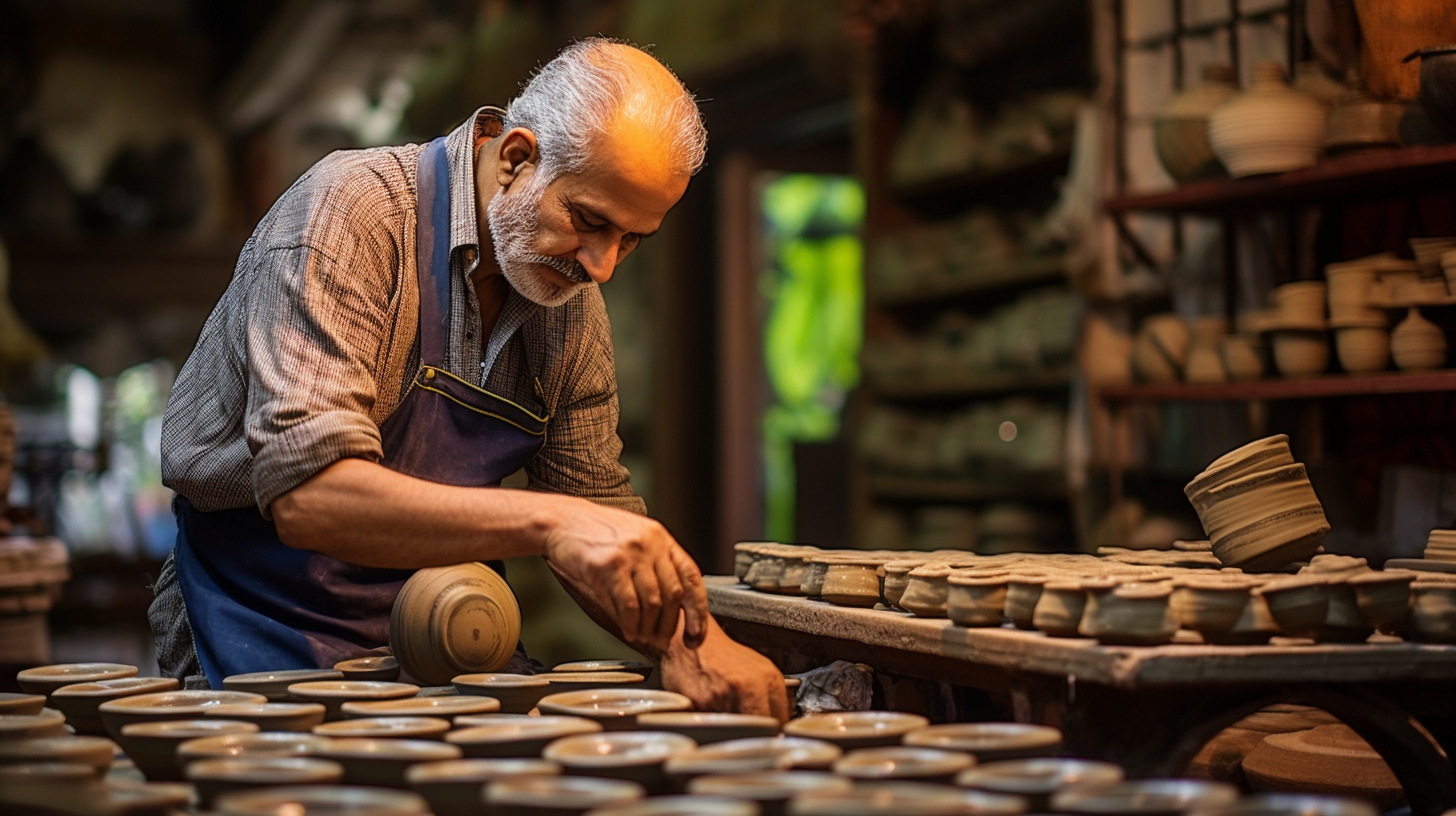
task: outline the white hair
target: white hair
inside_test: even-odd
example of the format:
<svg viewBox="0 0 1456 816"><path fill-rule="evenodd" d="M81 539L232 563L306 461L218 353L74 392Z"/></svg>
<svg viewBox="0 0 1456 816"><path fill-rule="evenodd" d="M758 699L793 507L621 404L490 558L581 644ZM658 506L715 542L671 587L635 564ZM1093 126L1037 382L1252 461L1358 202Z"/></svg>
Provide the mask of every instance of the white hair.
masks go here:
<svg viewBox="0 0 1456 816"><path fill-rule="evenodd" d="M666 66L652 56L650 65L630 52L647 53L625 41L593 37L574 42L539 70L506 109L505 130L520 127L534 132L541 161L539 171L551 179L563 172L579 172L588 160L591 144L596 135L607 133L617 115L630 114L651 132L663 134L664 146L673 168L686 175L693 175L705 164L707 133L694 96ZM671 79L671 86L664 88L664 74Z"/></svg>

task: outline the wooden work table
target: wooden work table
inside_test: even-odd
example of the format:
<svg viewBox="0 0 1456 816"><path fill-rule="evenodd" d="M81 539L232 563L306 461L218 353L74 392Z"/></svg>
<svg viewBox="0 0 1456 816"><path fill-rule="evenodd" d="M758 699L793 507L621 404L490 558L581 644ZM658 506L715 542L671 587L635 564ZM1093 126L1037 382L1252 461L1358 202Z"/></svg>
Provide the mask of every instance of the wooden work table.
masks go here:
<svg viewBox="0 0 1456 816"><path fill-rule="evenodd" d="M728 633L768 655L787 672L803 671L839 659L869 664L882 674L921 681L947 690L945 704L931 706L932 719L958 720L955 689L980 689L1008 702L1013 719L1062 727L1068 754L1118 761L1134 776L1177 776L1207 740L1244 716L1279 701L1318 706L1351 726L1385 757L1406 789L1414 814L1437 814L1456 806L1456 769L1410 722L1417 719L1451 756L1456 756L1456 646L1427 645L1377 638L1366 644L1321 644L1290 640L1263 646L1216 646L1177 643L1154 647L1105 647L1090 639L1053 637L1009 628L970 629L884 609L854 609L803 598L754 592L728 576L707 578L710 609Z"/></svg>

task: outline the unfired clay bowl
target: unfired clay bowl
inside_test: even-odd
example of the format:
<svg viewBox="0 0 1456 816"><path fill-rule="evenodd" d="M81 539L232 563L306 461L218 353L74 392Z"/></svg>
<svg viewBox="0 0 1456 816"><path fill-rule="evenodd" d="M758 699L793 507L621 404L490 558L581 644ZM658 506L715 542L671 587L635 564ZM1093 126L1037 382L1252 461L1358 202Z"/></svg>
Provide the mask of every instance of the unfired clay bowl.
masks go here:
<svg viewBox="0 0 1456 816"><path fill-rule="evenodd" d="M624 689L600 688L549 695L542 699L538 706L542 714L581 717L597 721L607 730L628 730L635 727L638 715L653 712L689 711L692 707L692 700L674 692L638 688Z"/></svg>
<svg viewBox="0 0 1456 816"><path fill-rule="evenodd" d="M487 786L484 797L486 816L572 816L600 807L630 802L640 799L647 793L640 784L625 780L583 777L557 776L533 776L498 780Z"/></svg>
<svg viewBox="0 0 1456 816"><path fill-rule="evenodd" d="M500 703L493 698L481 696L468 695L462 696L418 697L393 700L352 701L341 704L341 714L347 719L378 717L431 717L452 720L457 716L490 714L500 710Z"/></svg>
<svg viewBox="0 0 1456 816"><path fill-rule="evenodd" d="M892 781L860 783L851 791L811 791L795 797L787 812L793 816L906 816L911 813L920 816L956 816L970 813L988 815L1008 815L1025 813L1025 802L1019 797L960 790L948 786L918 782Z"/></svg>
<svg viewBox="0 0 1456 816"><path fill-rule="evenodd" d="M178 760L184 767L193 761L210 758L240 756L318 756L332 742L329 738L294 732L266 732L230 734L188 740L177 747Z"/></svg>
<svg viewBox="0 0 1456 816"><path fill-rule="evenodd" d="M111 766L116 746L112 740L101 736L56 736L28 737L0 740L0 765L36 762L57 762L83 764L97 769L98 773L103 773Z"/></svg>
<svg viewBox="0 0 1456 816"><path fill-rule="evenodd" d="M1120 783L1124 778L1124 772L1118 764L1090 760L1043 757L1039 758L997 761L980 764L959 774L956 779L957 785L993 793L1023 797L1027 802L1028 810L1041 811L1049 810L1051 797L1058 791L1073 786L1105 786Z"/></svg>
<svg viewBox="0 0 1456 816"><path fill-rule="evenodd" d="M779 733L780 725L776 717L726 712L703 712L683 711L679 712L651 712L638 715L636 726L645 730L678 733L693 739L698 745L703 745L731 740L759 737L771 737Z"/></svg>
<svg viewBox="0 0 1456 816"><path fill-rule="evenodd" d="M687 790L689 794L717 796L754 801L760 805L764 816L772 816L785 813L787 802L811 791L829 791L850 792L854 786L851 780L826 773L807 771L767 771L738 774L697 777L688 782Z"/></svg>
<svg viewBox="0 0 1456 816"><path fill-rule="evenodd" d="M343 779L343 768L339 763L323 759L303 757L221 757L193 762L187 766L185 777L196 789L200 807L207 809L212 808L218 796L226 793L284 786L309 785L338 785Z"/></svg>
<svg viewBox="0 0 1456 816"><path fill-rule="evenodd" d="M420 716L384 716L348 719L324 723L314 727L313 733L320 736L339 738L343 737L395 739L440 740L452 728L449 720L436 717Z"/></svg>
<svg viewBox="0 0 1456 816"><path fill-rule="evenodd" d="M255 723L262 731L308 732L324 721L325 707L318 703L231 703L212 707L205 712L204 716Z"/></svg>
<svg viewBox="0 0 1456 816"><path fill-rule="evenodd" d="M345 680L379 681L392 682L397 680L401 672L398 661L391 655L375 655L340 661L332 667L343 674Z"/></svg>
<svg viewBox="0 0 1456 816"><path fill-rule="evenodd" d="M359 738L332 738L317 752L318 756L338 762L344 767L344 778L346 784L405 788L405 772L412 765L422 762L457 759L463 755L459 746L433 740Z"/></svg>
<svg viewBox="0 0 1456 816"><path fill-rule="evenodd" d="M103 735L107 733L98 710L102 703L123 697L174 690L179 688L179 682L172 678L150 677L128 677L67 685L55 690L50 694L51 704L66 715L67 722L80 734Z"/></svg>
<svg viewBox="0 0 1456 816"><path fill-rule="evenodd" d="M1256 592L1263 597L1280 628L1285 634L1296 637L1317 637L1328 613L1331 590L1329 582L1321 577L1298 576L1276 581L1259 588Z"/></svg>
<svg viewBox="0 0 1456 816"><path fill-rule="evenodd" d="M1060 637L1076 637L1085 608L1087 595L1082 583L1077 581L1053 581L1045 584L1034 611L1032 621L1035 628L1049 635Z"/></svg>
<svg viewBox="0 0 1456 816"><path fill-rule="evenodd" d="M844 751L836 745L823 740L787 736L738 739L699 747L695 751L674 757L667 762L666 769L670 777L682 781L702 776L776 770L829 770Z"/></svg>
<svg viewBox="0 0 1456 816"><path fill-rule="evenodd" d="M1155 645L1170 642L1178 627L1169 609L1169 598L1173 590L1165 584L1126 584L1113 587L1092 585L1088 587L1088 600L1078 630L1081 635L1097 638L1101 643L1116 645Z"/></svg>
<svg viewBox="0 0 1456 816"><path fill-rule="evenodd" d="M407 791L345 785L301 785L229 792L218 796L214 803L217 812L223 816L358 816L427 816L429 804L417 794Z"/></svg>
<svg viewBox="0 0 1456 816"><path fill-rule="evenodd" d="M608 732L565 737L550 744L542 752L542 758L559 763L568 774L628 780L641 784L650 792L665 792L669 787L664 765L671 757L692 751L697 746L693 740L680 734L650 731Z"/></svg>
<svg viewBox="0 0 1456 816"><path fill-rule="evenodd" d="M332 669L298 669L296 670L257 672L229 676L223 679L223 688L227 690L250 692L263 695L271 702L282 702L290 699L288 689L291 684L313 681L345 680L343 672Z"/></svg>
<svg viewBox="0 0 1456 816"><path fill-rule="evenodd" d="M923 565L909 572L907 585L903 594L899 598L898 605L918 617L939 618L946 618L946 606L949 587L948 579L953 571L952 567L946 563L932 562Z"/></svg>
<svg viewBox="0 0 1456 816"><path fill-rule="evenodd" d="M598 721L572 716L542 716L518 720L510 720L497 725L473 726L456 730L446 735L446 741L459 746L468 758L537 758L545 746L558 739L574 735L599 732L604 729Z"/></svg>
<svg viewBox="0 0 1456 816"><path fill-rule="evenodd" d="M390 646L404 673L428 685L444 685L460 674L495 672L505 666L514 654L520 637L521 615L515 596L503 578L486 565L475 563L419 570L403 585L390 614Z"/></svg>
<svg viewBox="0 0 1456 816"><path fill-rule="evenodd" d="M64 686L79 683L102 681L135 676L138 672L137 667L123 664L107 663L72 663L42 666L23 670L17 673L16 680L22 691L27 693L47 695Z"/></svg>
<svg viewBox="0 0 1456 816"><path fill-rule="evenodd" d="M177 754L178 747L189 740L228 734L256 733L259 729L255 724L235 721L204 718L200 719L172 720L130 723L122 727L118 742L126 754L149 781L181 781L183 777Z"/></svg>
<svg viewBox="0 0 1456 816"><path fill-rule="evenodd" d="M975 758L965 752L902 745L877 748L856 749L847 753L832 766L837 775L864 781L900 781L949 782L959 773L975 765Z"/></svg>
<svg viewBox="0 0 1456 816"><path fill-rule="evenodd" d="M1047 726L1017 723L951 723L920 728L905 735L904 745L968 752L980 762L991 762L1003 760L1055 756L1061 747L1062 735L1058 729Z"/></svg>
<svg viewBox="0 0 1456 816"><path fill-rule="evenodd" d="M421 763L410 767L406 772L406 784L429 801L433 816L471 816L481 811L484 791L487 785L497 780L559 775L563 769L557 763L539 759L459 759Z"/></svg>
<svg viewBox="0 0 1456 816"><path fill-rule="evenodd" d="M124 697L107 701L99 706L99 714L109 734L117 739L124 725L137 722L190 719L204 716L208 709L228 703L259 703L267 701L262 695L244 692L205 690L177 690Z"/></svg>
<svg viewBox="0 0 1456 816"><path fill-rule="evenodd" d="M461 695L482 695L499 700L501 712L525 714L534 709L542 698L561 689L552 689L551 681L545 676L496 673L481 674L466 674L457 676L451 681Z"/></svg>
<svg viewBox="0 0 1456 816"><path fill-rule="evenodd" d="M786 724L783 730L786 735L828 741L845 750L895 745L908 733L928 725L928 720L920 715L890 711L853 711L815 714L793 720Z"/></svg>
<svg viewBox="0 0 1456 816"><path fill-rule="evenodd" d="M0 715L0 739L16 739L29 737L62 736L67 733L64 727L66 717L59 710L43 707L39 713L31 715L13 714Z"/></svg>
<svg viewBox="0 0 1456 816"><path fill-rule="evenodd" d="M737 799L696 795L671 795L654 797L636 802L593 809L590 816L761 816L761 808L755 803Z"/></svg>
<svg viewBox="0 0 1456 816"><path fill-rule="evenodd" d="M837 605L857 607L872 607L880 600L880 584L877 572L880 560L872 558L849 559L829 564L826 570L821 596L824 600Z"/></svg>
<svg viewBox="0 0 1456 816"><path fill-rule="evenodd" d="M373 681L325 680L296 683L286 687L290 698L302 702L315 702L325 705L325 721L333 721L343 718L342 705L347 702L362 701L395 700L417 696L419 686L406 683Z"/></svg>
<svg viewBox="0 0 1456 816"><path fill-rule="evenodd" d="M43 695L11 692L0 693L0 715L31 715L38 714L45 706L47 698Z"/></svg>
<svg viewBox="0 0 1456 816"><path fill-rule="evenodd" d="M956 625L968 627L989 627L1000 626L1004 619L1009 573L997 572L958 570L948 578L947 605L947 615Z"/></svg>
<svg viewBox="0 0 1456 816"><path fill-rule="evenodd" d="M1106 786L1072 787L1053 794L1051 805L1055 812L1077 814L1117 814L1125 816L1179 816L1194 806L1213 807L1231 804L1239 798L1238 789L1225 783L1186 779L1143 779Z"/></svg>

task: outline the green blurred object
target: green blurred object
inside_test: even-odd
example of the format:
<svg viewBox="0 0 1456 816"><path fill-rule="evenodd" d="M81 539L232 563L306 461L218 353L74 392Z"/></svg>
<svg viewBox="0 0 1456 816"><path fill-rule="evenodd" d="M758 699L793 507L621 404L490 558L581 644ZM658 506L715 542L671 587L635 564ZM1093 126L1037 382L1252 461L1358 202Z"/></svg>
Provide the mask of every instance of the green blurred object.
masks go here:
<svg viewBox="0 0 1456 816"><path fill-rule="evenodd" d="M760 278L760 291L770 304L764 334L765 364L776 402L766 410L763 421L766 492L766 537L787 542L795 537L795 494L794 443L832 440L839 433L839 416L849 392L860 380L858 360L863 338L862 244L858 234L865 212L864 192L858 183L846 177L793 174L782 176L768 185L762 196L768 264Z"/></svg>

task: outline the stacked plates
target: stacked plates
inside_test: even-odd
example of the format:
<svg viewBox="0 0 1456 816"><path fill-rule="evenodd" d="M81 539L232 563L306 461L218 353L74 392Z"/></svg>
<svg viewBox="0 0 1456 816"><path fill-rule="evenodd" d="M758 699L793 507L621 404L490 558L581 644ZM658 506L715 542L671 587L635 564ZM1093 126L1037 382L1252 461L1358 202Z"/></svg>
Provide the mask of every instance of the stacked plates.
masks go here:
<svg viewBox="0 0 1456 816"><path fill-rule="evenodd" d="M1424 558L1428 560L1456 563L1456 530L1446 529L1434 529L1430 532L1424 554Z"/></svg>
<svg viewBox="0 0 1456 816"><path fill-rule="evenodd" d="M1252 571L1269 571L1313 555L1329 528L1320 503L1309 482L1304 466L1294 461L1285 434L1254 441L1219 458L1184 488L1211 541L1213 553L1224 565Z"/></svg>

